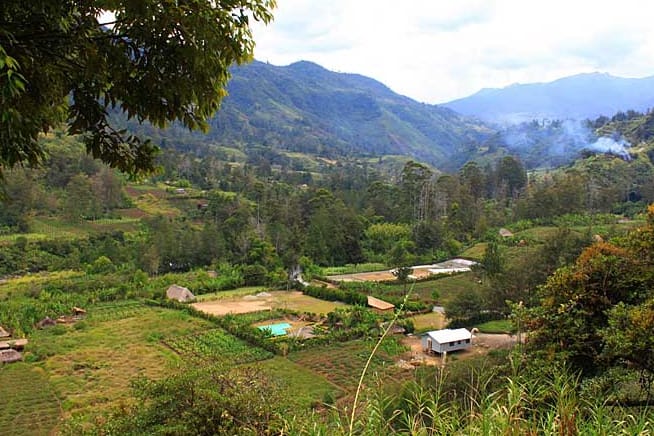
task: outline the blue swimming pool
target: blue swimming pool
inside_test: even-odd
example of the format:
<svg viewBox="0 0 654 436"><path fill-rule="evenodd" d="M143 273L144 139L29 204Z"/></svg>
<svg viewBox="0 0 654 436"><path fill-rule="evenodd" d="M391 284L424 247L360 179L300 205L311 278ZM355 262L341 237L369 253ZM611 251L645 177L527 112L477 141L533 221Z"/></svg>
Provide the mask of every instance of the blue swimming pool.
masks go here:
<svg viewBox="0 0 654 436"><path fill-rule="evenodd" d="M275 336L280 336L285 335L289 332L286 331L292 327L289 323L276 323L278 324L273 324L261 326L257 327L261 330L270 330L272 335Z"/></svg>

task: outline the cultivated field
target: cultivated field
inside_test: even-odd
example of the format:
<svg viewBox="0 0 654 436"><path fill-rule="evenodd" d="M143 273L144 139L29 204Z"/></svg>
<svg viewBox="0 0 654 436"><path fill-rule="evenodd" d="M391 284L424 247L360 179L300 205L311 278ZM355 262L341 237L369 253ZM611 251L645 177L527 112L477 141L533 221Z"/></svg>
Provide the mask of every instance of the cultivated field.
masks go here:
<svg viewBox="0 0 654 436"><path fill-rule="evenodd" d="M204 301L192 304L193 307L201 311L215 315L237 314L276 309L285 309L318 314L325 314L333 311L337 308L348 307L344 303L326 301L307 296L297 291L274 291L239 297L231 299L223 299L211 301Z"/></svg>
<svg viewBox="0 0 654 436"><path fill-rule="evenodd" d="M130 397L130 381L139 376L159 378L165 375L180 359L176 353L161 343L161 339L195 334L213 327L210 322L190 316L184 312L145 306L134 302L117 304L103 304L96 309L92 306L87 308L89 314L87 318L72 325L58 325L48 329L36 331L31 337L25 356L27 360L36 359L36 363L28 366L35 370L39 370L49 382L43 384L44 390L51 386L61 404L64 415L75 414L92 415ZM0 370L0 386L6 385L12 377L10 372ZM33 404L23 410L25 414L35 413L43 407L38 404Z"/></svg>
<svg viewBox="0 0 654 436"><path fill-rule="evenodd" d="M412 267L413 271L411 275L417 279L421 279L432 275L445 274L456 272L471 271L467 261L459 259L453 259L448 261L427 265L418 265ZM334 275L329 276L328 278L335 281L391 281L396 279L391 270L381 271L358 273Z"/></svg>
<svg viewBox="0 0 654 436"><path fill-rule="evenodd" d="M353 392L356 388L359 378L374 345L374 341L356 340L345 343L334 344L319 348L292 353L289 359L309 369L325 378L344 392ZM390 339L388 347L382 347L373 358L366 379L367 385L379 377L389 377L394 378L400 376L402 370L395 365L393 356L406 351L403 347L397 346L394 341Z"/></svg>
<svg viewBox="0 0 654 436"><path fill-rule="evenodd" d="M36 366L23 363L0 366L0 434L13 435L49 435L58 422L61 415L61 405L43 369Z"/></svg>

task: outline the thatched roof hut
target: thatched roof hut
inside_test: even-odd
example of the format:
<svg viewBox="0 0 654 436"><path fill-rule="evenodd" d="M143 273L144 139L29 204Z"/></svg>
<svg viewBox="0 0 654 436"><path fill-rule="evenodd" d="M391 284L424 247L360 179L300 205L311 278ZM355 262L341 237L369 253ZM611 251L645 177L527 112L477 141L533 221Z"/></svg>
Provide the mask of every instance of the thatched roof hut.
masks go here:
<svg viewBox="0 0 654 436"><path fill-rule="evenodd" d="M7 349L12 349L21 350L27 345L28 341L28 339L13 339L15 340L1 341L0 342L0 350Z"/></svg>
<svg viewBox="0 0 654 436"><path fill-rule="evenodd" d="M507 237L512 237L514 236L513 233L509 230L505 228L501 228L499 231L499 235L506 238Z"/></svg>
<svg viewBox="0 0 654 436"><path fill-rule="evenodd" d="M174 284L167 289L166 294L167 298L170 299L176 300L180 302L189 302L194 300L195 298L194 294L187 288Z"/></svg>
<svg viewBox="0 0 654 436"><path fill-rule="evenodd" d="M11 363L16 362L22 360L22 354L19 352L15 350L11 349L7 350L0 350L0 362L3 363Z"/></svg>
<svg viewBox="0 0 654 436"><path fill-rule="evenodd" d="M57 323L56 321L49 317L45 317L45 318L38 322L36 325L37 328L40 329L47 327L55 326Z"/></svg>

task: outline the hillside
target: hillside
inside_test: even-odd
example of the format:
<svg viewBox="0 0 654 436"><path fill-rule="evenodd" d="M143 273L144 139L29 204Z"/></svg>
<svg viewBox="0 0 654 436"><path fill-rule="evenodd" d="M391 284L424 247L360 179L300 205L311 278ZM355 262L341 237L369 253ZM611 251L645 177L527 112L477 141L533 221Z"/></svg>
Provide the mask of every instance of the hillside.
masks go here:
<svg viewBox="0 0 654 436"><path fill-rule="evenodd" d="M256 62L232 69L233 76L228 86L229 95L216 115L210 122L211 130L204 136L175 127L162 132L147 126L131 125L132 130L146 134L167 145L187 148L192 144L214 143L234 147L261 145L273 149L307 153L330 158L348 156L406 155L429 163L442 170L454 170L468 159L470 146L488 137L493 131L486 126L443 107L423 104L395 93L383 84L364 76L331 72L313 63L301 62L282 67Z"/></svg>
<svg viewBox="0 0 654 436"><path fill-rule="evenodd" d="M601 115L610 116L619 111L635 110L643 112L654 105L654 76L643 78L623 78L600 73L590 73L571 76L546 83L516 84L500 89L484 89L471 96L445 103L444 106L464 115L476 117L487 122L511 123L527 121L533 119L593 119Z"/></svg>

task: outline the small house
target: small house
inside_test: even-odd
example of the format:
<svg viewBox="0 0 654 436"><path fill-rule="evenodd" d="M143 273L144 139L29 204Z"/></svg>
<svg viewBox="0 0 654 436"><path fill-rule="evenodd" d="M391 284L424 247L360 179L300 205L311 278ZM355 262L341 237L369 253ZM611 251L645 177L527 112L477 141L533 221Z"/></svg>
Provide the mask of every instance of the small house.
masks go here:
<svg viewBox="0 0 654 436"><path fill-rule="evenodd" d="M511 231L505 228L501 228L498 233L501 237L506 238L513 237L514 235Z"/></svg>
<svg viewBox="0 0 654 436"><path fill-rule="evenodd" d="M13 349L8 349L10 350L1 350L0 353L0 363L10 363L17 362L21 360L22 360L22 354L19 352Z"/></svg>
<svg viewBox="0 0 654 436"><path fill-rule="evenodd" d="M464 328L459 329L445 329L427 332L422 337L422 347L425 352L435 352L441 354L448 352L470 348L472 341L472 336L471 332Z"/></svg>
<svg viewBox="0 0 654 436"><path fill-rule="evenodd" d="M371 296L367 296L367 304L374 309L381 312L392 311L395 307L393 304Z"/></svg>
<svg viewBox="0 0 654 436"><path fill-rule="evenodd" d="M54 320L51 318L46 316L46 317L37 323L36 326L37 329L43 329L49 327L55 326L57 324L56 320Z"/></svg>
<svg viewBox="0 0 654 436"><path fill-rule="evenodd" d="M170 299L176 300L183 303L195 300L194 294L187 288L174 284L167 289L166 294L167 298Z"/></svg>

